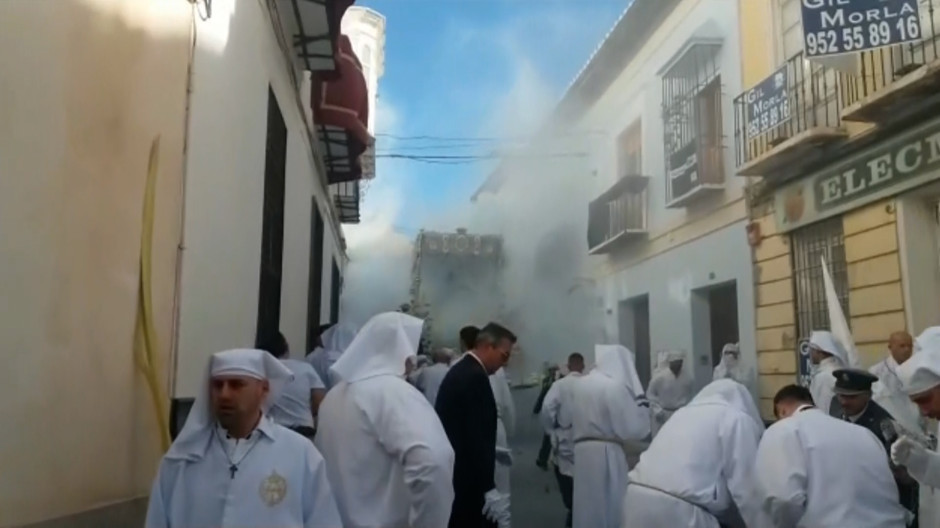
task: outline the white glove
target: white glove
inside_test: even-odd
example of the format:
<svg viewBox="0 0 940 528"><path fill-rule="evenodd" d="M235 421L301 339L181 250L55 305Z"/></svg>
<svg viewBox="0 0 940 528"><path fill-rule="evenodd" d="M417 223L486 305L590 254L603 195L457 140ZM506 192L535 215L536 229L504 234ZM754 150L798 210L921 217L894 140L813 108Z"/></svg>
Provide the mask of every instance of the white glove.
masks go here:
<svg viewBox="0 0 940 528"><path fill-rule="evenodd" d="M510 513L508 510L496 520L498 528L511 528L511 518Z"/></svg>
<svg viewBox="0 0 940 528"><path fill-rule="evenodd" d="M926 458L926 449L906 435L902 435L899 439L894 442L891 447L891 459L894 464L905 467L912 466L916 466L925 462Z"/></svg>
<svg viewBox="0 0 940 528"><path fill-rule="evenodd" d="M497 515L493 521L497 523L497 528L511 528L510 494L502 495L505 501L505 509Z"/></svg>
<svg viewBox="0 0 940 528"><path fill-rule="evenodd" d="M507 524L510 516L509 507L509 496L501 494L498 490L492 489L485 494L485 502L483 510L484 515L490 522L503 522L504 518Z"/></svg>
<svg viewBox="0 0 940 528"><path fill-rule="evenodd" d="M496 462L504 466L512 466L513 460L511 452L509 449L497 447L496 449L495 458Z"/></svg>
<svg viewBox="0 0 940 528"><path fill-rule="evenodd" d="M903 434L891 447L891 458L894 463L905 467L911 477L924 485L936 488L940 487L940 453L929 450L918 442Z"/></svg>

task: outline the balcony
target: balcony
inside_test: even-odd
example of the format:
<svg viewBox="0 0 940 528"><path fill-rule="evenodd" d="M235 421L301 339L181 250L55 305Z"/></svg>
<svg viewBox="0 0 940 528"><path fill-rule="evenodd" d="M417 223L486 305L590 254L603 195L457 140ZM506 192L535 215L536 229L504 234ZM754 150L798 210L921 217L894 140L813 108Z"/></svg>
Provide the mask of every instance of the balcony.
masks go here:
<svg viewBox="0 0 940 528"><path fill-rule="evenodd" d="M334 205L336 206L338 217L341 223L352 224L358 224L360 221L360 191L359 180L330 185L333 190Z"/></svg>
<svg viewBox="0 0 940 528"><path fill-rule="evenodd" d="M591 255L610 253L627 242L647 235L648 191L648 176L624 176L610 188L589 204L588 248Z"/></svg>
<svg viewBox="0 0 940 528"><path fill-rule="evenodd" d="M328 74L317 73L311 77L311 106L327 174L328 183L335 184L363 179L364 168L374 173L374 166L363 167L361 157L374 142L367 129L368 115L368 94L366 82L361 71L361 64L352 49L352 45L347 35L340 35L338 40L339 60L336 72ZM365 161L374 160L374 156Z"/></svg>
<svg viewBox="0 0 940 528"><path fill-rule="evenodd" d="M843 113L843 120L883 124L916 115L935 114L940 107L940 10L940 0L920 0L921 39L911 42L864 52L858 57L858 73L845 78L845 109Z"/></svg>
<svg viewBox="0 0 940 528"><path fill-rule="evenodd" d="M737 173L741 176L771 176L785 170L794 174L804 166L818 161L824 157L824 148L848 137L842 121L843 102L840 89L842 77L833 70L807 60L801 52L789 60L770 78L783 80L780 92L782 99L776 112L758 114L753 105L755 93L764 83L735 97L735 138Z"/></svg>

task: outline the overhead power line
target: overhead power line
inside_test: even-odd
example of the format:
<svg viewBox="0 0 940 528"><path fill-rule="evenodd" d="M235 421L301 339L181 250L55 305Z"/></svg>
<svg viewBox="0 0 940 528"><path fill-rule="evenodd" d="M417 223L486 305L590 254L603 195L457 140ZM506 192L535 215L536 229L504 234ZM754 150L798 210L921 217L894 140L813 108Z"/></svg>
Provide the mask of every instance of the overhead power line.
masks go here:
<svg viewBox="0 0 940 528"><path fill-rule="evenodd" d="M518 155L500 155L496 154L476 155L417 155L396 153L376 154L375 158L396 159L427 163L448 164L463 164L494 160L542 159L555 158L584 158L588 156L584 153L573 152L571 153L564 153L522 156Z"/></svg>
<svg viewBox="0 0 940 528"><path fill-rule="evenodd" d="M401 135L385 133L375 133L376 138L386 138L405 141L431 141L454 142L531 142L539 139L543 137L559 139L589 135L605 135L606 133L601 130L574 130L574 131L545 134L522 135L495 137L497 136L458 136L426 135Z"/></svg>

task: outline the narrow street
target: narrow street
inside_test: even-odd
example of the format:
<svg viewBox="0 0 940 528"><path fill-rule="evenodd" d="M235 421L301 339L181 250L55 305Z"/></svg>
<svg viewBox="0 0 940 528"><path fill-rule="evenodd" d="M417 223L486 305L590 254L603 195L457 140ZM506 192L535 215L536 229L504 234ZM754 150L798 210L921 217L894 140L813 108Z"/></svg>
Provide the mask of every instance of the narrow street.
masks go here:
<svg viewBox="0 0 940 528"><path fill-rule="evenodd" d="M536 527L543 528L564 528L565 511L552 470L544 471L537 467L535 463L542 438L542 430L536 417L531 412L539 391L538 387L530 388L513 391L516 408L516 419L515 436L512 440L513 446L514 464L511 477L512 493L512 511L513 525L522 528Z"/></svg>
<svg viewBox="0 0 940 528"><path fill-rule="evenodd" d="M545 430L533 410L544 374L557 371L548 426L566 454L567 433L580 439L577 464L582 502L574 528L670 528L686 526L940 528L940 334L940 0L0 0L0 297L5 303L0 335L7 346L0 374L0 528L564 528L568 512L553 468L536 465ZM503 463L494 471L491 442Z"/></svg>

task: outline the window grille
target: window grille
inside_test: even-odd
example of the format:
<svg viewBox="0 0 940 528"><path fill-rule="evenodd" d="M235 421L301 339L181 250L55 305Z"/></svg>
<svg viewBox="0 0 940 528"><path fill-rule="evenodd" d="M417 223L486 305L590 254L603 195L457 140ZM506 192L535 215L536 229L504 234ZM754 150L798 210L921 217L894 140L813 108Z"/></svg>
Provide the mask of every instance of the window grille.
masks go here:
<svg viewBox="0 0 940 528"><path fill-rule="evenodd" d="M721 83L719 65L720 44L697 43L692 45L672 67L663 75L663 108L665 159L667 178L667 203L686 195L703 184L722 184L724 179L721 98Z"/></svg>
<svg viewBox="0 0 940 528"><path fill-rule="evenodd" d="M830 325L821 260L824 256L828 264L836 292L847 320L849 320L848 293L849 291L842 218L836 217L797 230L791 235L793 272L797 321L797 332L801 340L808 339L811 332L815 329L829 329Z"/></svg>

